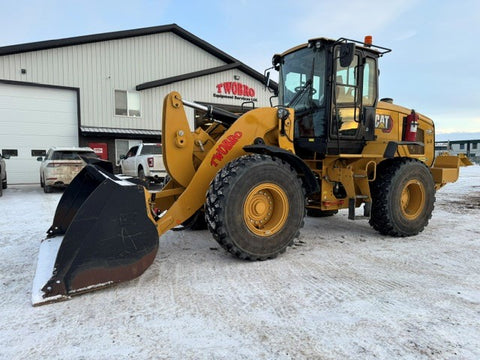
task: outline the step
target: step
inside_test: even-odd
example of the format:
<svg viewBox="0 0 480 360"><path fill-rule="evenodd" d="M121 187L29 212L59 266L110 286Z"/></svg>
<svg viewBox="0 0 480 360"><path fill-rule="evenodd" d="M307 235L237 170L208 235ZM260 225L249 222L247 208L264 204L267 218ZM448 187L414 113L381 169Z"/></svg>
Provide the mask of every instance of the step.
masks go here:
<svg viewBox="0 0 480 360"><path fill-rule="evenodd" d="M371 202L365 202L364 205L364 212L363 216L356 216L355 213L355 200L358 199L364 199L369 197L365 195L356 195L355 198L349 198L348 215L348 219L353 220L368 219L370 218L371 210Z"/></svg>

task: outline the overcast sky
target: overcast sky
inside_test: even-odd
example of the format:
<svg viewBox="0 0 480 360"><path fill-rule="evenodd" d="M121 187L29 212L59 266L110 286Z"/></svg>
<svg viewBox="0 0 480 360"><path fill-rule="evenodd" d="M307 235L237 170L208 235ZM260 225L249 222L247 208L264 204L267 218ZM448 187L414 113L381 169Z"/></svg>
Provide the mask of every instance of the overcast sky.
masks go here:
<svg viewBox="0 0 480 360"><path fill-rule="evenodd" d="M315 37L363 39L365 35L373 35L374 43L394 50L380 59L380 97L393 97L396 103L416 110L432 118L436 124L437 133L466 132L480 132L480 0L304 0L223 0L213 1L129 0L74 0L0 0L2 13L0 25L0 46L175 23L260 72L271 65L271 56Z"/></svg>

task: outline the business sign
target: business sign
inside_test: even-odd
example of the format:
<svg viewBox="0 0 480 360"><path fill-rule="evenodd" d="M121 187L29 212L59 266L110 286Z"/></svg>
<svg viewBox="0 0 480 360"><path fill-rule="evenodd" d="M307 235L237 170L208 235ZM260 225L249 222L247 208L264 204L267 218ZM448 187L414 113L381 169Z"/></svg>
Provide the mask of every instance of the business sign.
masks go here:
<svg viewBox="0 0 480 360"><path fill-rule="evenodd" d="M224 82L216 85L216 92L212 95L215 97L246 101L254 101L254 102L258 101L255 90L247 85L239 82Z"/></svg>

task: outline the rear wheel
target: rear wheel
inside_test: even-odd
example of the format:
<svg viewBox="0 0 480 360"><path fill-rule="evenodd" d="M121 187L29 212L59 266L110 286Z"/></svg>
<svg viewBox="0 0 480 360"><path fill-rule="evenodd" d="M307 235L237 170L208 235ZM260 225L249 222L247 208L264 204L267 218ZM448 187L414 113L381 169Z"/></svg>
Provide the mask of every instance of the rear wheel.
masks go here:
<svg viewBox="0 0 480 360"><path fill-rule="evenodd" d="M416 235L424 229L432 215L435 198L435 192L433 179L429 170L422 162L412 159L403 159L384 164L380 164L377 170L377 179L372 184L371 190L372 194L372 205L370 225L382 234L400 237Z"/></svg>
<svg viewBox="0 0 480 360"><path fill-rule="evenodd" d="M303 224L305 208L305 198L302 183L296 172L286 163L279 159L257 154L242 157L233 161L220 171L212 182L207 194L206 218L208 226L214 237L223 248L239 258L253 260L262 260L275 257L284 251L294 240Z"/></svg>
<svg viewBox="0 0 480 360"><path fill-rule="evenodd" d="M145 173L142 167L141 166L138 170L138 178L143 181L146 181Z"/></svg>
<svg viewBox="0 0 480 360"><path fill-rule="evenodd" d="M47 193L51 193L53 190L52 186L49 186L45 184L43 188L44 192Z"/></svg>

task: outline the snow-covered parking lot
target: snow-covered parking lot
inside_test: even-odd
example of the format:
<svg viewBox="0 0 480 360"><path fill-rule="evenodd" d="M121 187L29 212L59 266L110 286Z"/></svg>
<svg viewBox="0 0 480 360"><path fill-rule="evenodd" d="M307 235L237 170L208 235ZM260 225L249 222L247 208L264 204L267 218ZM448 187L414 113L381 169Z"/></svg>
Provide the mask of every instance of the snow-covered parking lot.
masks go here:
<svg viewBox="0 0 480 360"><path fill-rule="evenodd" d="M247 262L234 259L220 248L207 231L171 231L160 238L160 250L152 266L138 279L107 289L73 298L69 301L38 307L31 307L31 289L40 241L51 223L61 192L45 195L39 186L9 186L0 200L0 359L341 359L397 359L480 359L480 165L461 169L461 180L440 190L430 224L419 236L406 238L392 238L379 235L363 220L351 222L344 211L331 218L306 218L305 225L294 246L276 259L262 262Z"/></svg>

